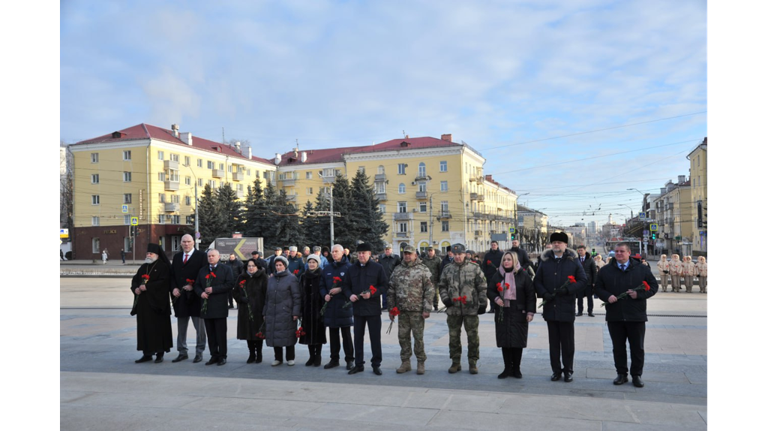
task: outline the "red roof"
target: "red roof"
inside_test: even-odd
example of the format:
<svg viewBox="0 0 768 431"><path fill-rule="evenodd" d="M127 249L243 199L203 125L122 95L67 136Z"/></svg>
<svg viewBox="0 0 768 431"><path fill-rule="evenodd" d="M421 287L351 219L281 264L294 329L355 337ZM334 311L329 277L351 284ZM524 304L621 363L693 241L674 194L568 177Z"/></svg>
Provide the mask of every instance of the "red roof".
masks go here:
<svg viewBox="0 0 768 431"><path fill-rule="evenodd" d="M98 137L78 142L73 145L86 144L93 144L119 142L148 139L149 138L188 147L190 147L179 138L176 138L171 130L158 127L143 123ZM238 153L234 147L192 135L193 148L201 150L224 154L233 157L247 159L245 155ZM250 160L270 164L274 162L268 159L252 156Z"/></svg>

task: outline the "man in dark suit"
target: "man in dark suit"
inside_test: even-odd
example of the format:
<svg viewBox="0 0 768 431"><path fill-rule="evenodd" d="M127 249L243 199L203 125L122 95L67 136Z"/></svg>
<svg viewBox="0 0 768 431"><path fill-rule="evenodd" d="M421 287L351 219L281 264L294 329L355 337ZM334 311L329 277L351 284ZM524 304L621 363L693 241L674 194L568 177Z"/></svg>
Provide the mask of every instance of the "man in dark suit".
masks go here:
<svg viewBox="0 0 768 431"><path fill-rule="evenodd" d="M235 281L232 271L228 265L219 263L220 253L215 249L209 249L207 256L208 264L201 269L196 279L194 287L195 292L202 300L200 317L204 319L211 358L205 365L215 364L220 365L226 364L227 350L227 327L228 307L227 294L234 287Z"/></svg>
<svg viewBox="0 0 768 431"><path fill-rule="evenodd" d="M577 249L578 259L584 270L587 278L586 288L579 294L577 304L578 308L578 312L577 316L582 316L584 307L582 298L587 297L588 314L590 317L594 317L593 310L593 290L596 279L597 272L596 265L590 254L587 253L585 245L579 245Z"/></svg>
<svg viewBox="0 0 768 431"><path fill-rule="evenodd" d="M202 362L202 355L205 349L206 339L204 324L200 318L200 298L193 292L193 285L200 271L207 264L204 252L194 249L194 239L188 234L181 237L182 251L174 255L171 265L171 299L177 321L177 350L180 354L171 362L179 362L188 358L187 333L189 323L191 319L196 332L196 353L193 362Z"/></svg>

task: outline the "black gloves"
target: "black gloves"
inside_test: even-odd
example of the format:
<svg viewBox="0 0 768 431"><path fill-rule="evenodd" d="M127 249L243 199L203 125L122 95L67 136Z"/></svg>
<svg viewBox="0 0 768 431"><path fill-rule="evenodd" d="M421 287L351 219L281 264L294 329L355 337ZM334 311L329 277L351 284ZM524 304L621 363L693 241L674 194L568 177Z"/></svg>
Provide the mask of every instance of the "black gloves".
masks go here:
<svg viewBox="0 0 768 431"><path fill-rule="evenodd" d="M486 313L486 306L480 306L478 310L478 315L481 315Z"/></svg>
<svg viewBox="0 0 768 431"><path fill-rule="evenodd" d="M568 290L566 289L560 289L556 291L556 295L559 296L565 296L569 294Z"/></svg>
<svg viewBox="0 0 768 431"><path fill-rule="evenodd" d="M454 305L452 299L445 300L441 299L446 308L452 307Z"/></svg>
<svg viewBox="0 0 768 431"><path fill-rule="evenodd" d="M543 297L544 300L548 302L552 301L555 297L555 295L550 293L545 293Z"/></svg>

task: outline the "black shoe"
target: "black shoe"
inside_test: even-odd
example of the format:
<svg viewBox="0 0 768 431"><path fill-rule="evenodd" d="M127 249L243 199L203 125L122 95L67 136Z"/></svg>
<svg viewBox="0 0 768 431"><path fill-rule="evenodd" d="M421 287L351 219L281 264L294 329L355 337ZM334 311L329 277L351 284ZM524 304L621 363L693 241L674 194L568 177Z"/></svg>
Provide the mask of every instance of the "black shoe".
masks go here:
<svg viewBox="0 0 768 431"><path fill-rule="evenodd" d="M554 372L551 377L551 381L558 381L560 380L562 376L561 372Z"/></svg>
<svg viewBox="0 0 768 431"><path fill-rule="evenodd" d="M315 358L313 366L317 367L321 365L321 357L319 355Z"/></svg>
<svg viewBox="0 0 768 431"><path fill-rule="evenodd" d="M621 385L629 381L626 374L618 374L618 375L615 380L614 378L613 384L616 385Z"/></svg>
<svg viewBox="0 0 768 431"><path fill-rule="evenodd" d="M201 354L196 354L195 359L194 357L193 363L197 363L202 361L202 359L203 359Z"/></svg>
<svg viewBox="0 0 768 431"><path fill-rule="evenodd" d="M519 368L515 369L512 369L514 370L510 373L510 377L511 376L518 379L522 378L522 375L519 369Z"/></svg>
<svg viewBox="0 0 768 431"><path fill-rule="evenodd" d="M152 356L150 355L143 355L140 359L136 360L135 359L135 363L139 363L151 361L152 360Z"/></svg>
<svg viewBox="0 0 768 431"><path fill-rule="evenodd" d="M506 369L496 377L499 379L503 379L507 378L510 374L508 373Z"/></svg>
<svg viewBox="0 0 768 431"><path fill-rule="evenodd" d="M324 366L324 369L331 369L339 366L340 365L338 360L331 360L329 363Z"/></svg>
<svg viewBox="0 0 768 431"><path fill-rule="evenodd" d="M315 360L314 357L310 357L306 363L305 362L305 366L311 366L313 365Z"/></svg>
<svg viewBox="0 0 768 431"><path fill-rule="evenodd" d="M157 356L154 362L157 363L162 363L163 361L163 355L157 355Z"/></svg>
<svg viewBox="0 0 768 431"><path fill-rule="evenodd" d="M590 317L594 317L596 316L592 313L588 313L588 316Z"/></svg>
<svg viewBox="0 0 768 431"><path fill-rule="evenodd" d="M353 369L354 367L354 361L347 361L347 362L346 368L348 371Z"/></svg>
<svg viewBox="0 0 768 431"><path fill-rule="evenodd" d="M575 315L577 316L582 316L583 314L583 312L580 312Z"/></svg>
<svg viewBox="0 0 768 431"><path fill-rule="evenodd" d="M175 363L188 359L188 355L184 354L179 354L176 358L172 360L172 363Z"/></svg>
<svg viewBox="0 0 768 431"><path fill-rule="evenodd" d="M221 358L217 363L218 367L219 366L225 365L227 361L226 362L226 358Z"/></svg>
<svg viewBox="0 0 768 431"><path fill-rule="evenodd" d="M216 364L218 361L218 359L214 357L210 357L212 358L206 362L205 365L209 365Z"/></svg>
<svg viewBox="0 0 768 431"><path fill-rule="evenodd" d="M255 354L256 353L251 353L248 358L246 362L248 364L254 363L256 361Z"/></svg>
<svg viewBox="0 0 768 431"><path fill-rule="evenodd" d="M354 367L347 373L350 375L365 371L363 370L365 369L361 366L362 367Z"/></svg>
<svg viewBox="0 0 768 431"><path fill-rule="evenodd" d="M255 361L255 363L262 363L263 359L262 354L259 350L257 353L257 355Z"/></svg>
<svg viewBox="0 0 768 431"><path fill-rule="evenodd" d="M381 367L373 367L373 373L380 376L381 374L382 376L382 372L380 368Z"/></svg>
<svg viewBox="0 0 768 431"><path fill-rule="evenodd" d="M571 372L565 372L564 375L564 382L568 383L573 381L572 374Z"/></svg>
<svg viewBox="0 0 768 431"><path fill-rule="evenodd" d="M640 388L644 387L644 384L640 378L640 376L632 376L632 382L634 386Z"/></svg>

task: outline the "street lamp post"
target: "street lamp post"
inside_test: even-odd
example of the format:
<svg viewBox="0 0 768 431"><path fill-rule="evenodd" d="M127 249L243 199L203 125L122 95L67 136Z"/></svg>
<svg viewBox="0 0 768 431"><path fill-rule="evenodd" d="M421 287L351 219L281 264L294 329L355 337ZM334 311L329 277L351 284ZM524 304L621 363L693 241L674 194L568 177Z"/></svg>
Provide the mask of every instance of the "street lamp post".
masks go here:
<svg viewBox="0 0 768 431"><path fill-rule="evenodd" d="M191 165L186 165L189 169L193 176L195 185L195 236L194 242L195 246L195 249L198 249L199 243L200 242L199 235L199 222L198 209L199 205L198 198L198 182L195 174L193 169L192 169Z"/></svg>

